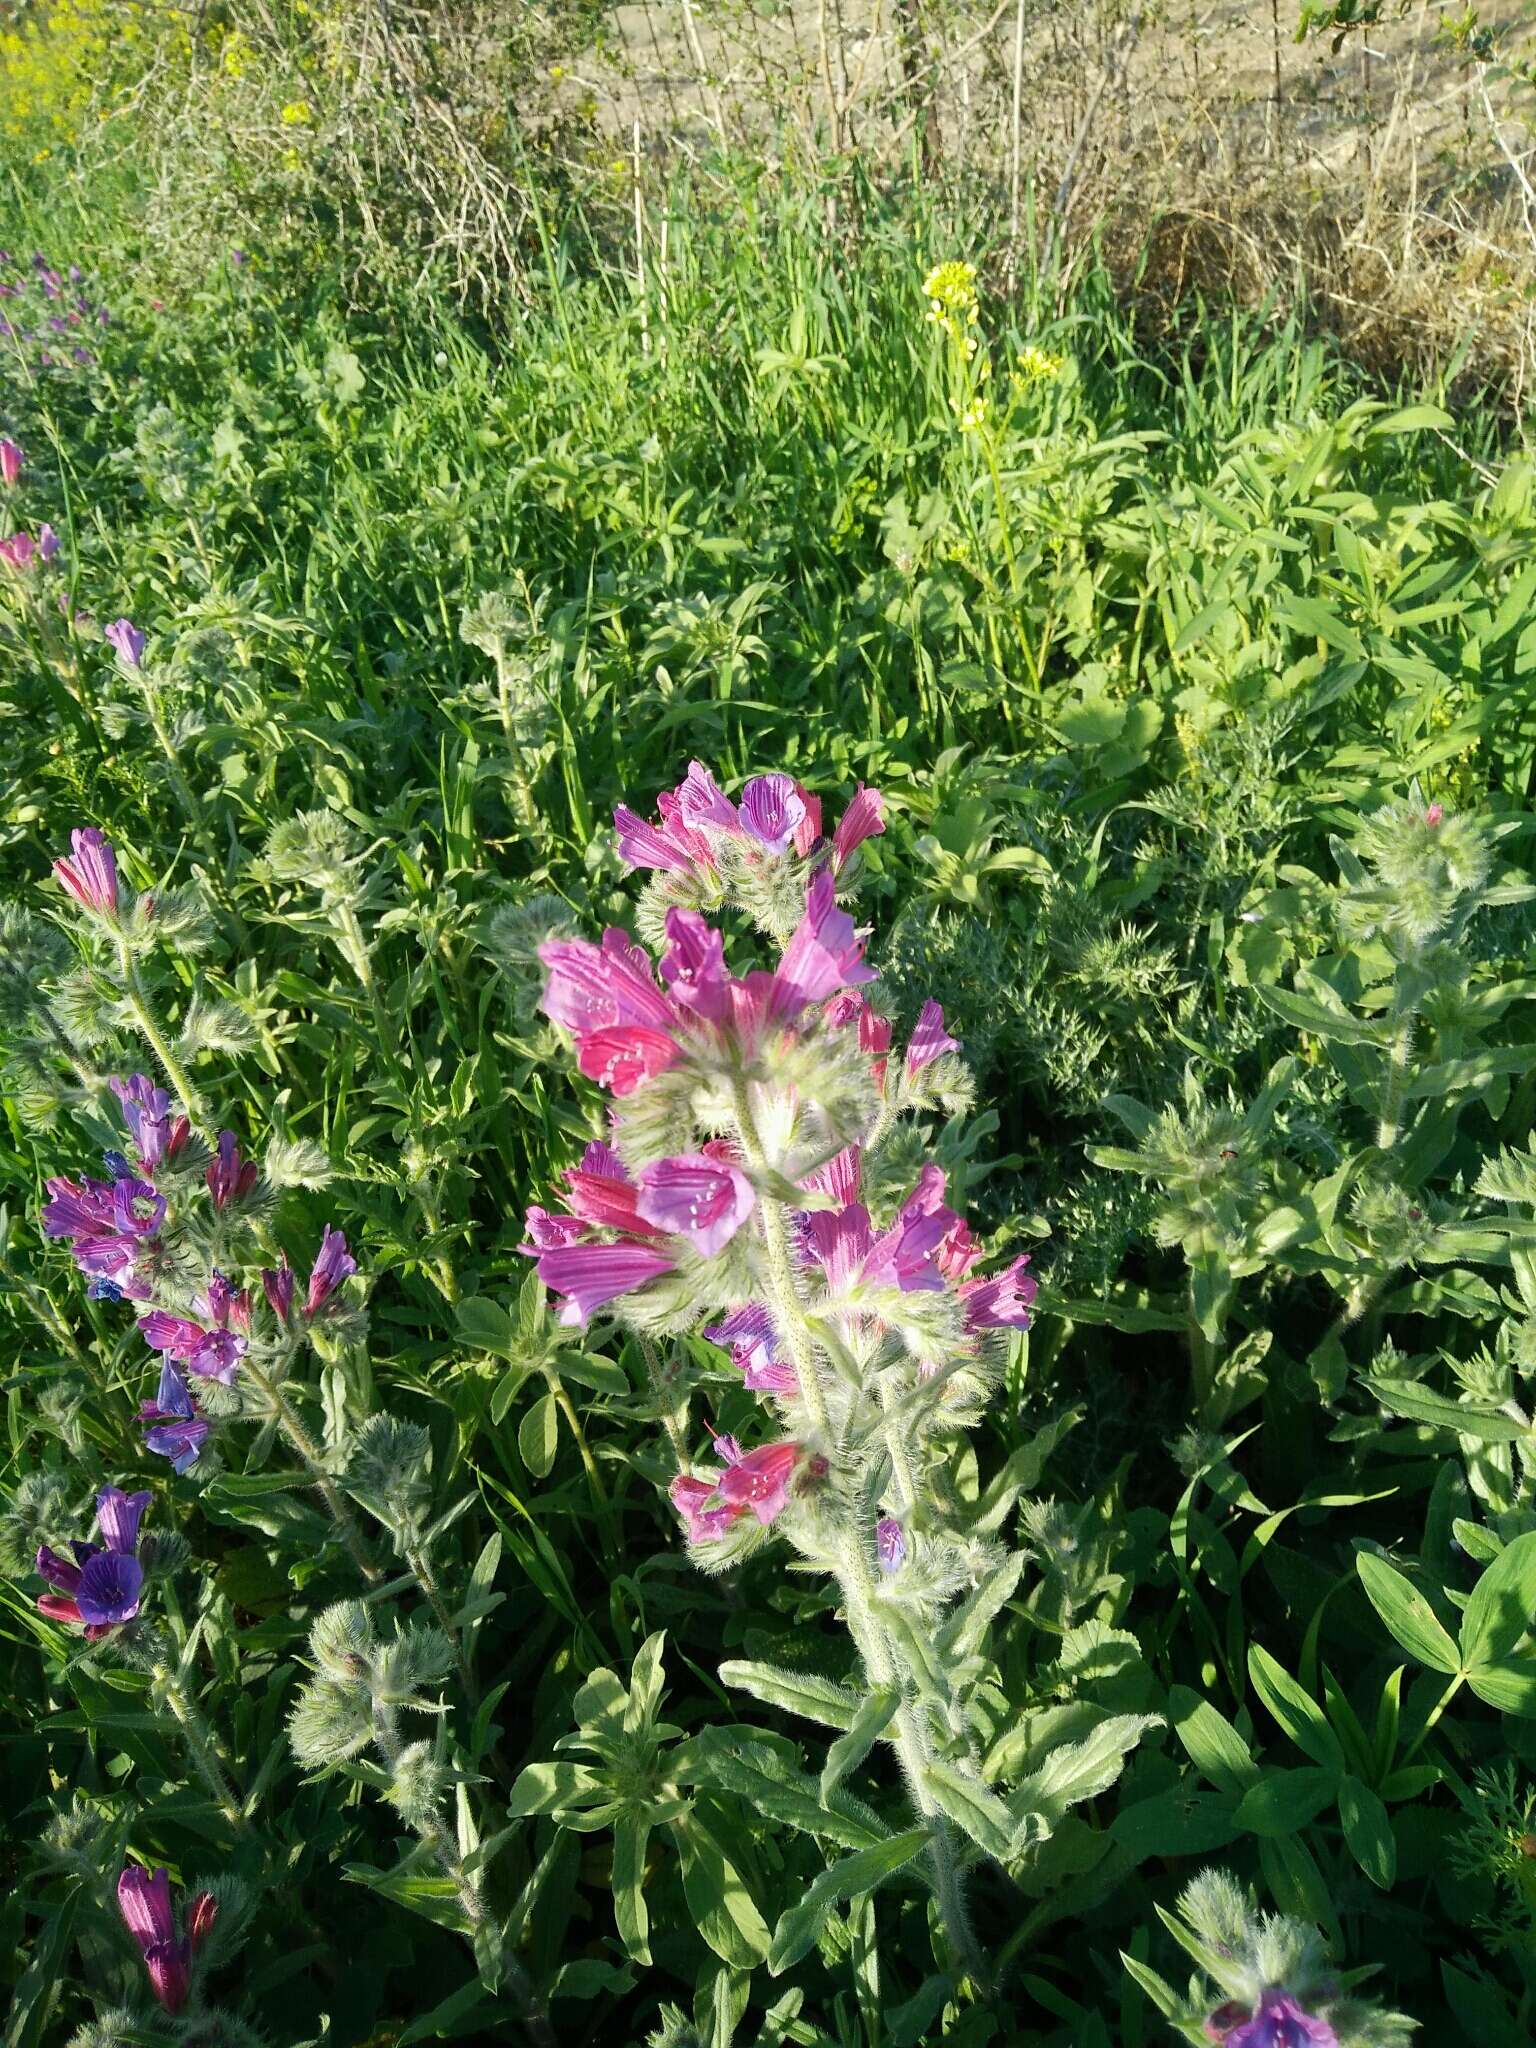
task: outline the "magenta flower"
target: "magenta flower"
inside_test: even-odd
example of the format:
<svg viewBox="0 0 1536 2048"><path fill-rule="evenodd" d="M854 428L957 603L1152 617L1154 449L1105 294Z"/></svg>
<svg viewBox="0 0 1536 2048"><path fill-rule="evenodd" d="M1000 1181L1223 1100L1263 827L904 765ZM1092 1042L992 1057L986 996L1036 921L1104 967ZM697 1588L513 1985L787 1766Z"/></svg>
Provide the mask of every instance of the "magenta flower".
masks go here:
<svg viewBox="0 0 1536 2048"><path fill-rule="evenodd" d="M833 1158L804 1176L801 1184L804 1188L829 1195L841 1207L846 1207L860 1200L862 1177L862 1156L858 1145L851 1145L838 1152Z"/></svg>
<svg viewBox="0 0 1536 2048"><path fill-rule="evenodd" d="M945 1031L942 1006L930 998L921 1007L905 1056L906 1073L909 1079L944 1054L960 1051L960 1043Z"/></svg>
<svg viewBox="0 0 1536 2048"><path fill-rule="evenodd" d="M810 885L804 917L786 947L772 979L769 1007L772 1016L792 1018L809 1004L821 1002L843 988L876 980L876 972L863 962L863 943L857 934L851 916L837 907L832 876L823 870Z"/></svg>
<svg viewBox="0 0 1536 2048"><path fill-rule="evenodd" d="M248 1289L236 1289L224 1275L215 1269L212 1273L205 1293L194 1305L200 1315L204 1315L220 1330L235 1328L243 1332L250 1332L251 1307Z"/></svg>
<svg viewBox="0 0 1536 2048"><path fill-rule="evenodd" d="M53 561L59 552L60 546L59 537L50 524L45 521L39 529L38 552L44 563Z"/></svg>
<svg viewBox="0 0 1536 2048"><path fill-rule="evenodd" d="M185 1116L170 1117L170 1096L144 1074L134 1074L125 1081L119 1077L112 1077L109 1084L119 1101L142 1168L148 1173L168 1158L174 1158L190 1136L190 1126Z"/></svg>
<svg viewBox="0 0 1536 2048"><path fill-rule="evenodd" d="M1276 1989L1267 1989L1253 2015L1215 2037L1226 2048L1339 2048L1337 2034L1327 2021L1308 2014L1289 1993Z"/></svg>
<svg viewBox="0 0 1536 2048"><path fill-rule="evenodd" d="M286 1323L290 1313L294 1289L294 1274L284 1258L277 1269L263 1269L261 1276L264 1293L271 1309L280 1322Z"/></svg>
<svg viewBox="0 0 1536 2048"><path fill-rule="evenodd" d="M716 1257L750 1216L756 1200L751 1183L736 1165L699 1153L664 1159L647 1166L639 1176L639 1217L658 1228L685 1235L703 1257Z"/></svg>
<svg viewBox="0 0 1536 2048"><path fill-rule="evenodd" d="M1443 822L1444 814L1443 806L1438 802L1428 805L1425 814L1425 825L1434 830Z"/></svg>
<svg viewBox="0 0 1536 2048"><path fill-rule="evenodd" d="M0 542L0 562L14 573L25 574L32 568L37 551L31 536L24 532L19 532Z"/></svg>
<svg viewBox="0 0 1536 2048"><path fill-rule="evenodd" d="M114 648L125 667L136 670L142 666L142 658L147 642L147 636L126 617L121 617L104 628L103 637Z"/></svg>
<svg viewBox="0 0 1536 2048"><path fill-rule="evenodd" d="M8 488L14 486L20 477L25 461L23 450L17 443L7 438L0 438L0 484Z"/></svg>
<svg viewBox="0 0 1536 2048"><path fill-rule="evenodd" d="M596 1310L674 1269L674 1261L650 1244L631 1241L612 1243L595 1242L555 1246L539 1254L537 1271L544 1284L564 1299L558 1319L563 1325L584 1327Z"/></svg>
<svg viewBox="0 0 1536 2048"><path fill-rule="evenodd" d="M343 1281L357 1272L356 1261L349 1255L345 1235L327 1225L323 1228L322 1243L310 1273L304 1313L309 1318L315 1317L327 1304Z"/></svg>
<svg viewBox="0 0 1536 2048"><path fill-rule="evenodd" d="M537 1258L543 1251L586 1241L589 1235L589 1226L577 1216L555 1214L538 1205L533 1205L527 1211L525 1221L526 1242L518 1248L525 1255Z"/></svg>
<svg viewBox="0 0 1536 2048"><path fill-rule="evenodd" d="M725 964L722 935L694 911L669 909L665 927L669 944L659 963L660 974L674 1003L711 1023L723 1023L732 1013L734 984Z"/></svg>
<svg viewBox="0 0 1536 2048"><path fill-rule="evenodd" d="M553 941L539 947L539 958L550 973L540 1005L548 1016L577 1035L632 1024L666 1033L675 1021L674 1006L655 985L648 956L618 928L607 929L601 947L585 940Z"/></svg>
<svg viewBox="0 0 1536 2048"><path fill-rule="evenodd" d="M59 858L53 864L53 870L60 883L85 907L105 917L114 917L118 909L118 875L113 849L97 828L89 827L72 831L72 858Z"/></svg>
<svg viewBox="0 0 1536 2048"><path fill-rule="evenodd" d="M669 1485L669 1497L683 1519L688 1540L697 1543L715 1540L726 1533L745 1511L742 1506L719 1504L719 1475L708 1477L678 1474Z"/></svg>
<svg viewBox="0 0 1536 2048"><path fill-rule="evenodd" d="M640 1192L614 1151L600 1140L588 1145L579 1167L564 1171L568 1202L574 1217L587 1226L613 1229L640 1237L659 1236L659 1228L645 1221L638 1207Z"/></svg>
<svg viewBox="0 0 1536 2048"><path fill-rule="evenodd" d="M96 1641L138 1616L144 1573L136 1554L139 1524L152 1496L146 1491L128 1495L109 1485L97 1497L98 1522L104 1546L73 1543L74 1561L67 1560L45 1545L38 1550L35 1561L36 1572L59 1591L38 1597L38 1610L53 1619L83 1625L87 1640Z"/></svg>
<svg viewBox="0 0 1536 2048"><path fill-rule="evenodd" d="M881 1572L889 1576L898 1571L906 1561L907 1547L905 1535L900 1522L892 1517L886 1516L880 1518L876 1526L876 1551Z"/></svg>
<svg viewBox="0 0 1536 2048"><path fill-rule="evenodd" d="M793 1394L799 1390L794 1365L778 1356L781 1347L776 1327L767 1308L753 1302L736 1306L717 1324L706 1326L703 1333L707 1339L731 1350L733 1364L743 1373L743 1384L748 1391Z"/></svg>
<svg viewBox="0 0 1536 2048"><path fill-rule="evenodd" d="M191 1965L196 1950L211 1932L217 1917L217 1902L209 1892L200 1893L187 1903L184 1916L185 1932L178 1937L172 1904L169 1874L164 1868L151 1871L131 1865L122 1871L118 1885L118 1902L125 1924L138 1946L156 1998L165 2011L173 2015L181 2011L189 1995Z"/></svg>
<svg viewBox="0 0 1536 2048"><path fill-rule="evenodd" d="M184 1474L199 1457L212 1425L198 1413L185 1379L168 1355L163 1361L156 1400L141 1405L139 1421L154 1425L146 1430L146 1447L157 1455L167 1457L177 1475Z"/></svg>
<svg viewBox="0 0 1536 2048"><path fill-rule="evenodd" d="M729 1506L749 1509L764 1527L772 1522L786 1505L789 1484L802 1457L801 1445L787 1441L762 1446L729 1464L718 1484L719 1497Z"/></svg>
<svg viewBox="0 0 1536 2048"><path fill-rule="evenodd" d="M806 805L793 778L783 773L772 773L749 780L742 791L739 812L740 828L773 853L783 855L795 840L806 818Z"/></svg>
<svg viewBox="0 0 1536 2048"><path fill-rule="evenodd" d="M707 837L688 826L676 797L670 793L658 802L662 823L653 827L624 805L617 806L614 815L620 857L632 871L644 868L687 874L712 874L717 866Z"/></svg>
<svg viewBox="0 0 1536 2048"><path fill-rule="evenodd" d="M984 1279L968 1279L961 1282L958 1291L965 1307L967 1326L972 1329L1007 1327L1026 1329L1030 1324L1029 1308L1037 1296L1037 1282L1025 1272L1029 1262L1029 1255L1020 1255L999 1273Z"/></svg>
<svg viewBox="0 0 1536 2048"><path fill-rule="evenodd" d="M666 1071L681 1057L681 1050L670 1034L641 1025L604 1027L579 1035L576 1042L578 1068L583 1074L618 1097L626 1097L649 1080Z"/></svg>
<svg viewBox="0 0 1536 2048"><path fill-rule="evenodd" d="M248 1347L244 1337L227 1328L205 1329L201 1324L160 1310L154 1310L140 1319L138 1326L150 1347L186 1364L193 1373L229 1386L235 1381L237 1365Z"/></svg>
<svg viewBox="0 0 1536 2048"><path fill-rule="evenodd" d="M686 824L694 828L707 828L735 836L741 833L741 823L736 809L719 789L708 769L695 760L690 765L686 776L676 793L682 817Z"/></svg>
<svg viewBox="0 0 1536 2048"><path fill-rule="evenodd" d="M885 831L884 800L878 791L860 785L835 829L832 845L832 867L834 874L840 872L855 849L867 839Z"/></svg>
<svg viewBox="0 0 1536 2048"><path fill-rule="evenodd" d="M220 1213L233 1202L245 1199L255 1187L258 1177L258 1168L255 1161L242 1161L235 1136L231 1131L225 1130L219 1133L216 1156L207 1166L205 1178L215 1207Z"/></svg>

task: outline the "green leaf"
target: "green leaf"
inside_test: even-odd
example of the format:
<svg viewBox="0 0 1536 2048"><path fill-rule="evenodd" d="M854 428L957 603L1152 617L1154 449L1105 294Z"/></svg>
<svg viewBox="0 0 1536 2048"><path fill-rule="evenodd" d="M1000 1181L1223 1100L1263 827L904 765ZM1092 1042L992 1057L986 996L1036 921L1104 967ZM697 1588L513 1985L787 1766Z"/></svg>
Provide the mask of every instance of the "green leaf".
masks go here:
<svg viewBox="0 0 1536 2048"><path fill-rule="evenodd" d="M1148 1729L1163 1725L1162 1716L1123 1714L1106 1717L1084 1740L1056 1747L1038 1769L1022 1781L1008 1803L1015 1814L1038 1813L1048 1833L1057 1827L1070 1806L1101 1795L1120 1777L1127 1756Z"/></svg>
<svg viewBox="0 0 1536 2048"><path fill-rule="evenodd" d="M862 1705L859 1696L846 1688L815 1674L794 1672L776 1665L729 1659L718 1668L721 1681L781 1710L845 1731L853 1729Z"/></svg>
<svg viewBox="0 0 1536 2048"><path fill-rule="evenodd" d="M820 1781L821 1796L824 1803L837 1785L859 1765L895 1715L902 1701L898 1688L890 1687L873 1691L859 1710L851 1728L830 1745Z"/></svg>
<svg viewBox="0 0 1536 2048"><path fill-rule="evenodd" d="M558 1412L554 1394L546 1392L536 1400L524 1414L518 1430L518 1449L524 1465L533 1477L543 1479L554 1464L558 1441Z"/></svg>
<svg viewBox="0 0 1536 2048"><path fill-rule="evenodd" d="M1234 1816L1239 1826L1251 1834L1268 1837L1286 1834L1306 1824L1333 1802L1338 1781L1335 1773L1316 1766L1306 1766L1298 1769L1270 1769L1242 1795Z"/></svg>
<svg viewBox="0 0 1536 2048"><path fill-rule="evenodd" d="M775 1929L768 1957L769 1971L777 1977L800 1960L816 1942L831 1911L842 1900L859 1897L911 1862L927 1845L930 1831L920 1826L848 1856L822 1873L811 1885L805 1897L782 1915Z"/></svg>
<svg viewBox="0 0 1536 2048"><path fill-rule="evenodd" d="M714 1953L733 1969L751 1970L769 1954L771 1933L740 1873L698 1808L674 1824L681 1854L684 1891L692 1922Z"/></svg>
<svg viewBox="0 0 1536 2048"><path fill-rule="evenodd" d="M857 1849L887 1839L890 1832L865 1805L840 1786L824 1805L815 1782L798 1768L795 1749L781 1738L737 1726L713 1726L700 1731L674 1753L673 1775L680 1784L702 1783L742 1801L750 1809L799 1831Z"/></svg>
<svg viewBox="0 0 1536 2048"><path fill-rule="evenodd" d="M580 1804L588 1804L607 1799L611 1791L605 1779L587 1765L561 1761L541 1761L529 1765L521 1772L508 1797L507 1812L513 1817L560 1813L564 1809Z"/></svg>
<svg viewBox="0 0 1536 2048"><path fill-rule="evenodd" d="M1356 1018L1341 1008L1334 1009L1309 996L1268 983L1255 984L1254 992L1266 1006L1298 1030L1334 1043L1366 1045L1383 1044L1382 1030L1375 1023Z"/></svg>
<svg viewBox="0 0 1536 2048"><path fill-rule="evenodd" d="M1536 1687L1536 1659L1528 1652L1516 1659L1511 1654L1530 1633L1536 1613L1536 1531L1516 1537L1481 1574L1464 1611L1460 1633L1461 1661L1475 1692L1489 1698L1478 1678L1495 1671L1494 1686L1501 1694L1510 1692L1510 1679L1516 1680L1516 1693L1521 1692L1520 1674L1529 1666L1532 1687ZM1526 1713L1525 1706L1506 1706L1501 1710Z"/></svg>
<svg viewBox="0 0 1536 2048"><path fill-rule="evenodd" d="M1259 1773L1247 1744L1220 1709L1185 1685L1175 1685L1168 1693L1168 1717L1191 1763L1224 1792L1244 1793Z"/></svg>
<svg viewBox="0 0 1536 2048"><path fill-rule="evenodd" d="M471 1296L456 1304L455 1318L461 1334L472 1347L509 1359L515 1355L517 1348L517 1335L510 1317L498 1304L482 1296Z"/></svg>
<svg viewBox="0 0 1536 2048"><path fill-rule="evenodd" d="M1007 1805L978 1778L938 1759L923 1767L923 1784L945 1815L988 1855L1005 1864L1014 1853L1020 1825Z"/></svg>
<svg viewBox="0 0 1536 2048"><path fill-rule="evenodd" d="M1377 1887L1388 1891L1395 1881L1397 1862L1396 1843L1384 1805L1376 1793L1352 1776L1346 1776L1339 1787L1338 1806L1346 1841L1360 1868Z"/></svg>
<svg viewBox="0 0 1536 2048"><path fill-rule="evenodd" d="M1380 1404L1406 1419L1452 1430L1459 1434L1482 1442L1511 1442L1528 1438L1530 1430L1491 1406L1476 1406L1450 1399L1422 1387L1419 1383L1385 1378L1365 1378L1361 1383Z"/></svg>
<svg viewBox="0 0 1536 2048"><path fill-rule="evenodd" d="M646 1965L651 1961L648 1940L648 1912L643 1893L646 1853L650 1830L649 1816L632 1810L621 1815L614 1824L611 1880L616 1928L629 1956Z"/></svg>
<svg viewBox="0 0 1536 2048"><path fill-rule="evenodd" d="M1251 1645L1248 1658L1249 1676L1264 1705L1294 1743L1324 1769L1341 1776L1345 1766L1342 1747L1318 1705L1261 1644Z"/></svg>
<svg viewBox="0 0 1536 2048"><path fill-rule="evenodd" d="M1363 1550L1356 1553L1356 1569L1369 1599L1390 1634L1407 1653L1432 1669L1449 1675L1461 1668L1458 1648L1437 1618L1427 1599L1408 1579L1385 1560Z"/></svg>

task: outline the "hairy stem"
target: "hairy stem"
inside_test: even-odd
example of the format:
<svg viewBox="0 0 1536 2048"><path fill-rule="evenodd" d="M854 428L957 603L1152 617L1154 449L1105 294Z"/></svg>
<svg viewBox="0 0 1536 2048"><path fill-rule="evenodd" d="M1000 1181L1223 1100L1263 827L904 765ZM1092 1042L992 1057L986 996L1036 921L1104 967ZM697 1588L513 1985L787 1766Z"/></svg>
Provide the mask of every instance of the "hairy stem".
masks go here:
<svg viewBox="0 0 1536 2048"><path fill-rule="evenodd" d="M325 1465L323 1454L283 1390L280 1378L295 1347L291 1344L270 1375L248 1351L241 1362L242 1371L269 1402L273 1414L289 1444L307 1468L333 1522L362 1576L371 1584L377 1584L383 1575L364 1548L353 1515Z"/></svg>
<svg viewBox="0 0 1536 2048"><path fill-rule="evenodd" d="M189 1119L203 1137L211 1136L211 1126L203 1100L157 1018L132 953L125 942L119 948L122 985L129 1008L140 1032L152 1049Z"/></svg>
<svg viewBox="0 0 1536 2048"><path fill-rule="evenodd" d="M249 1824L215 1751L215 1747L199 1713L168 1666L161 1662L154 1665L152 1675L157 1695L179 1723L187 1754L217 1806L234 1828L243 1832Z"/></svg>

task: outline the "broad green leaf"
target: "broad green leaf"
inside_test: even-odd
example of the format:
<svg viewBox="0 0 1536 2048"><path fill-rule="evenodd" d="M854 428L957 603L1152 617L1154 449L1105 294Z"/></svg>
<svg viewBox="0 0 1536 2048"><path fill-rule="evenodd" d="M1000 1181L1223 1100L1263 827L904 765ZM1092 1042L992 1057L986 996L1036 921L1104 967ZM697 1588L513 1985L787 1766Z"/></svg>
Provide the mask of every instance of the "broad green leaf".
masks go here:
<svg viewBox="0 0 1536 2048"><path fill-rule="evenodd" d="M517 1349L517 1332L507 1312L496 1303L483 1296L471 1296L459 1302L455 1309L455 1318L461 1335L474 1347L504 1358L513 1358Z"/></svg>
<svg viewBox="0 0 1536 2048"><path fill-rule="evenodd" d="M1006 1862L1013 1852L1018 1823L1008 1806L980 1780L938 1759L923 1767L923 1785L944 1814L984 1851L999 1862Z"/></svg>
<svg viewBox="0 0 1536 2048"><path fill-rule="evenodd" d="M767 1963L771 1974L778 1976L797 1962L813 1947L831 1911L841 1901L861 1896L910 1863L927 1846L929 1829L919 1826L849 1856L827 1869L812 1883L805 1897L782 1915L775 1929Z"/></svg>
<svg viewBox="0 0 1536 2048"><path fill-rule="evenodd" d="M798 1768L791 1745L781 1739L731 1725L705 1728L674 1754L674 1776L680 1784L702 1783L744 1802L748 1808L804 1833L825 1838L852 1849L888 1839L889 1831L868 1808L840 1785L824 1805L815 1782Z"/></svg>
<svg viewBox="0 0 1536 2048"><path fill-rule="evenodd" d="M1396 1844L1384 1805L1376 1793L1352 1776L1346 1776L1339 1787L1338 1807L1346 1841L1360 1868L1373 1883L1383 1890L1389 1890L1395 1881L1397 1862Z"/></svg>
<svg viewBox="0 0 1536 2048"><path fill-rule="evenodd" d="M643 1893L647 1844L650 1833L649 1817L642 1812L630 1811L620 1815L614 1825L611 1879L615 1924L628 1955L638 1962L647 1964L651 1961L648 1940L649 1915Z"/></svg>
<svg viewBox="0 0 1536 2048"><path fill-rule="evenodd" d="M716 1955L733 1969L750 1970L767 1957L771 1939L770 1931L739 1871L714 1831L697 1808L674 1824L681 1854L684 1890L693 1924Z"/></svg>
<svg viewBox="0 0 1536 2048"><path fill-rule="evenodd" d="M1342 1747L1318 1705L1262 1645L1251 1645L1248 1658L1249 1677L1265 1706L1295 1744L1323 1768L1337 1775L1343 1772L1345 1765Z"/></svg>
<svg viewBox="0 0 1536 2048"><path fill-rule="evenodd" d="M1475 1690L1487 1697L1478 1681L1481 1674L1495 1667L1500 1675L1493 1682L1501 1693L1528 1667L1536 1683L1536 1659L1527 1642L1536 1617L1536 1531L1516 1537L1481 1574L1464 1611L1460 1635L1461 1661ZM1528 1647L1517 1657L1512 1654L1524 1639ZM1513 1705L1504 1711L1524 1712L1528 1709Z"/></svg>
<svg viewBox="0 0 1536 2048"><path fill-rule="evenodd" d="M1246 1742L1220 1711L1202 1696L1183 1686L1174 1686L1168 1696L1170 1722L1191 1761L1219 1789L1241 1795L1257 1777L1257 1768Z"/></svg>
<svg viewBox="0 0 1536 2048"><path fill-rule="evenodd" d="M1373 1022L1357 1018L1342 1009L1334 1010L1312 997L1268 983L1258 983L1253 990L1269 1008L1296 1029L1331 1042L1352 1045L1379 1045L1383 1042L1381 1028Z"/></svg>
<svg viewBox="0 0 1536 2048"><path fill-rule="evenodd" d="M1237 1807L1235 1818L1241 1828L1260 1837L1286 1834L1304 1825L1333 1803L1339 1781L1335 1773L1314 1765L1290 1770L1271 1769L1247 1789Z"/></svg>
<svg viewBox="0 0 1536 2048"><path fill-rule="evenodd" d="M538 1398L524 1414L518 1428L518 1449L524 1464L532 1476L539 1479L546 1477L554 1463L558 1442L558 1412L554 1394L547 1392Z"/></svg>
<svg viewBox="0 0 1536 2048"><path fill-rule="evenodd" d="M1420 1662L1449 1676L1460 1668L1460 1655L1456 1645L1433 1612L1429 1602L1406 1577L1385 1560L1363 1550L1356 1553L1356 1570L1375 1611L1399 1645Z"/></svg>
<svg viewBox="0 0 1536 2048"><path fill-rule="evenodd" d="M514 1817L560 1813L563 1809L579 1804L588 1804L609 1798L609 1787L605 1779L587 1765L561 1761L541 1761L529 1765L521 1772L508 1796L507 1812Z"/></svg>

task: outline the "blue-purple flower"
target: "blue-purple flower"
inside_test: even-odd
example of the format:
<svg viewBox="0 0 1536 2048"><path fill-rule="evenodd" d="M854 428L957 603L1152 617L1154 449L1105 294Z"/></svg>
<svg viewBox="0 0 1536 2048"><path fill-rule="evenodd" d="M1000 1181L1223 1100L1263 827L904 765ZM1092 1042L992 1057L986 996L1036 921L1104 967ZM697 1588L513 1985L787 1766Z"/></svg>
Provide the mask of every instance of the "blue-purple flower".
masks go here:
<svg viewBox="0 0 1536 2048"><path fill-rule="evenodd" d="M142 659L148 637L125 616L109 624L104 630L103 637L116 651L124 667L137 671L142 665Z"/></svg>
<svg viewBox="0 0 1536 2048"><path fill-rule="evenodd" d="M168 1354L163 1360L156 1400L141 1405L140 1422L153 1425L146 1430L146 1447L156 1454L167 1458L178 1475L183 1474L196 1462L210 1433L211 1423L197 1411L186 1380Z"/></svg>
<svg viewBox="0 0 1536 2048"><path fill-rule="evenodd" d="M136 1553L140 1523L152 1496L147 1491L127 1494L109 1485L97 1495L97 1517L103 1545L73 1543L74 1560L65 1559L46 1545L39 1548L35 1561L36 1572L58 1591L38 1597L38 1610L53 1619L82 1624L88 1640L96 1641L138 1616L144 1572Z"/></svg>

